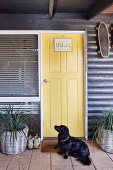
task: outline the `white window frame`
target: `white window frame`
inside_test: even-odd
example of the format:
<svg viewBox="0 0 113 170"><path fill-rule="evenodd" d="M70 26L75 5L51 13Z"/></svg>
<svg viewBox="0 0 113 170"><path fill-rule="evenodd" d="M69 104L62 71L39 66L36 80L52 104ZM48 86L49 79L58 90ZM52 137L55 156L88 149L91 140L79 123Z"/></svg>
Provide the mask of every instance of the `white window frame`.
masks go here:
<svg viewBox="0 0 113 170"><path fill-rule="evenodd" d="M19 103L24 102L40 102L40 44L39 31L28 31L24 30L26 31L20 31L22 30L18 31L14 30L15 31L10 30L12 31L6 30L7 31L1 30L0 33L0 35L6 35L4 34L11 35L17 35L21 34L19 35L25 34L38 35L38 48L37 46L38 50L38 74L39 72L38 77L39 83L38 81L39 86L38 84L39 90L39 97L0 97L0 101L1 103L8 102L6 103L11 102L9 103L14 102L21 102Z"/></svg>

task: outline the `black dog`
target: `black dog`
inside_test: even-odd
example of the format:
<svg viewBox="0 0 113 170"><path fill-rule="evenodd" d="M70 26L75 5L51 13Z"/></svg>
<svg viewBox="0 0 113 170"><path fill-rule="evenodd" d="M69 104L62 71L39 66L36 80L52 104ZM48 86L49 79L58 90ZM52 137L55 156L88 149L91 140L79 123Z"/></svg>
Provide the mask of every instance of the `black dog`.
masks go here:
<svg viewBox="0 0 113 170"><path fill-rule="evenodd" d="M66 126L62 125L58 126L56 126L54 127L57 132L59 132L58 137L58 145L56 147L58 146L59 147L61 151L60 150L59 154L64 154L64 159L67 159L69 155L76 157L78 161L79 161L83 164L86 165L90 165L91 163L91 161L89 157L90 154L87 144L79 139L74 137L71 137L69 134L69 130Z"/></svg>

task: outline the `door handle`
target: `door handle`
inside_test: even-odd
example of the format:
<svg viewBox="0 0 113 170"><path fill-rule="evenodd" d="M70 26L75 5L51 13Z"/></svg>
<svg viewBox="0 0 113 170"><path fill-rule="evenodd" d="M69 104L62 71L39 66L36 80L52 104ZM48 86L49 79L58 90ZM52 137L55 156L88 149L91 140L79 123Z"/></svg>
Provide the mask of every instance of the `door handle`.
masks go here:
<svg viewBox="0 0 113 170"><path fill-rule="evenodd" d="M43 80L44 83L48 83L49 81L46 79Z"/></svg>

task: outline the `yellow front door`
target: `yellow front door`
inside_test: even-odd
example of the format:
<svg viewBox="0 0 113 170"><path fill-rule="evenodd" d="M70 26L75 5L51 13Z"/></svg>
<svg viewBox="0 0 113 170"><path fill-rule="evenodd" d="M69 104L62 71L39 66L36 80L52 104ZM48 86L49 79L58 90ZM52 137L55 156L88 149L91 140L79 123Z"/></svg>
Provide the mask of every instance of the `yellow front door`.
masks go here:
<svg viewBox="0 0 113 170"><path fill-rule="evenodd" d="M43 49L43 102L43 129L44 137L55 137L59 134L54 130L54 125L65 125L69 127L70 133L72 136L79 137L85 137L84 108L84 38L83 34L47 34L43 33L42 37ZM55 52L54 49L54 39L57 38L71 38L72 40L72 52Z"/></svg>

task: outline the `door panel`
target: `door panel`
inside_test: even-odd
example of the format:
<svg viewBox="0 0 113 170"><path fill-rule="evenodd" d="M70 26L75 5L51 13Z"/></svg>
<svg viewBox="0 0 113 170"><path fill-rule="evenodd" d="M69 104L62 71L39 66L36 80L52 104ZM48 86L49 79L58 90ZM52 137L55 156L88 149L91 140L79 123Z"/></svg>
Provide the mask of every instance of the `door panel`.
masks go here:
<svg viewBox="0 0 113 170"><path fill-rule="evenodd" d="M56 137L57 133L54 129L54 125L59 125L63 124L69 127L71 135L78 137L85 137L84 126L84 72L84 41L83 34L43 34L42 40L43 42L43 79L47 79L48 80L45 84L43 81L43 114L44 120L43 124L44 130L44 137ZM72 52L54 52L54 38L72 38Z"/></svg>
<svg viewBox="0 0 113 170"><path fill-rule="evenodd" d="M54 44L53 43L49 45L49 53L50 51L49 58L49 70L51 73L54 72L52 73L56 72L60 72L60 52L55 53L54 50ZM54 57L53 58L53 56L54 56Z"/></svg>
<svg viewBox="0 0 113 170"><path fill-rule="evenodd" d="M78 53L77 49L78 43L73 43L73 47L72 52L68 52L67 55L67 67L66 71L69 72L77 72L77 64L78 66L77 59L77 51Z"/></svg>
<svg viewBox="0 0 113 170"><path fill-rule="evenodd" d="M55 124L59 123L60 125L61 121L61 108L60 110L61 106L61 98L60 93L61 95L60 90L60 79L50 79L50 83L51 81L50 86L49 92L50 94L50 115L51 113L50 118L50 124L51 128L53 128ZM55 114L52 114L53 113Z"/></svg>

